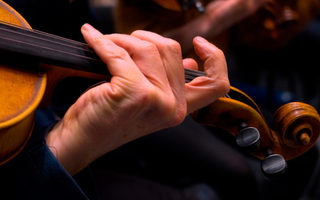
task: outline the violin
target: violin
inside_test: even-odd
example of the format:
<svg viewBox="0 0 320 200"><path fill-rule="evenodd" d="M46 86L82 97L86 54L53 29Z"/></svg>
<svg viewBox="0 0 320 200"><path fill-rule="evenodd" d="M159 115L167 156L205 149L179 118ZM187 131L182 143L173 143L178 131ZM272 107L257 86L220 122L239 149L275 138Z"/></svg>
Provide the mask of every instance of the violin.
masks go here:
<svg viewBox="0 0 320 200"><path fill-rule="evenodd" d="M79 76L105 80L111 77L104 64L87 44L75 41L32 29L24 18L6 3L0 0L0 95L0 165L8 162L21 152L28 141L33 131L35 110L49 99L56 83L67 76ZM202 124L221 128L234 136L238 145L244 148L251 148L250 152L254 157L263 160L263 170L268 174L274 174L286 167L286 161L298 157L310 149L318 139L320 132L320 118L315 108L310 105L300 102L289 103L279 108L275 115L275 129L271 129L267 124L259 108L251 98L232 86L230 92L225 96L220 98L210 105L193 113L194 119ZM199 76L205 76L204 72L185 69L186 83Z"/></svg>
<svg viewBox="0 0 320 200"><path fill-rule="evenodd" d="M305 0L301 1L297 0L269 0L266 4L255 13L242 21L235 26L233 32L236 41L247 46L263 50L273 50L285 45L302 31L310 21L316 17L320 12L320 2L317 0Z"/></svg>

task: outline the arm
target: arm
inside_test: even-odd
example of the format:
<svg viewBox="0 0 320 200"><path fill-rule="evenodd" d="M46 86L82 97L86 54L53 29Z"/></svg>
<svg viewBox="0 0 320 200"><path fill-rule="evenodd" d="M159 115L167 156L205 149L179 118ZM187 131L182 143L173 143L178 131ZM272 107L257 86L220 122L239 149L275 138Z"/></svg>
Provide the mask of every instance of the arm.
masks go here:
<svg viewBox="0 0 320 200"><path fill-rule="evenodd" d="M207 5L205 13L194 19L184 25L172 30L168 30L164 35L168 37L172 38L176 40L181 44L184 51L190 51L192 48L192 43L190 42L192 38L198 35L202 36L206 38L212 38L218 35L248 16L252 14L265 4L269 0L215 0Z"/></svg>
<svg viewBox="0 0 320 200"><path fill-rule="evenodd" d="M190 59L182 60L180 45L175 41L147 31L136 31L129 35L114 34L110 35L103 35L88 24L82 27L83 36L87 42L107 65L112 77L111 81L92 88L80 97L69 109L62 120L48 134L46 138L47 145L53 147L55 156L71 175L75 174L99 157L128 142L158 130L174 126L182 122L188 113L207 105L226 93L229 88L226 63L222 51L202 38L198 37L193 40L196 52L204 62L204 67L208 76L195 78L192 82L185 84L184 79L184 67L196 69L198 63Z"/></svg>

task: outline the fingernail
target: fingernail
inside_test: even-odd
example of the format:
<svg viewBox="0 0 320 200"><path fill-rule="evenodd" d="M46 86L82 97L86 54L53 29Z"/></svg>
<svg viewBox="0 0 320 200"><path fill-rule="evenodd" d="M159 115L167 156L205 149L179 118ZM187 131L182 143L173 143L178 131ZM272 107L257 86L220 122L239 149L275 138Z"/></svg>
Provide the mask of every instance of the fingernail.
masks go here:
<svg viewBox="0 0 320 200"><path fill-rule="evenodd" d="M200 36L197 36L193 39L197 42L201 42L199 43L208 42L207 40Z"/></svg>
<svg viewBox="0 0 320 200"><path fill-rule="evenodd" d="M90 31L94 29L93 28L90 24L86 23L82 26L82 30L86 31Z"/></svg>

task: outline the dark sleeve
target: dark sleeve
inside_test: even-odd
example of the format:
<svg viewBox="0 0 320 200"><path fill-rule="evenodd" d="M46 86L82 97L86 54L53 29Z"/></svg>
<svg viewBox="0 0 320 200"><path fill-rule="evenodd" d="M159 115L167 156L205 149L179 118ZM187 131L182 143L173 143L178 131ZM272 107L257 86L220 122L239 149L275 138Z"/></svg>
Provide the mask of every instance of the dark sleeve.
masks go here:
<svg viewBox="0 0 320 200"><path fill-rule="evenodd" d="M36 127L28 144L20 154L12 160L0 167L0 175L1 179L0 183L2 196L10 197L10 199L78 199L76 200L88 199L77 183L65 170L56 159L49 149L45 142L44 137L46 133L56 122L52 116L47 112L41 111L36 111Z"/></svg>

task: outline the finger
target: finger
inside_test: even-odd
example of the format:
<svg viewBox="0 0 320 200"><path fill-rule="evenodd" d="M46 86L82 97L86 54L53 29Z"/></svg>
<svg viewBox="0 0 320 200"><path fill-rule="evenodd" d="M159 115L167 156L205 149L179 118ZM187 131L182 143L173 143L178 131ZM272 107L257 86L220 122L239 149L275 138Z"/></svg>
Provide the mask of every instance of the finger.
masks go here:
<svg viewBox="0 0 320 200"><path fill-rule="evenodd" d="M166 38L155 33L150 32L146 31L136 31L131 34L136 37L150 42L156 45L160 53L166 72L168 80L176 98L182 102L182 99L184 99L184 71L182 59L182 54L180 44L175 41L171 39ZM185 104L181 105L185 107Z"/></svg>
<svg viewBox="0 0 320 200"><path fill-rule="evenodd" d="M194 48L197 54L204 62L204 68L207 74L207 77L202 76L195 79L189 83L185 85L186 91L186 95L188 107L188 112L190 113L211 103L228 92L230 86L227 71L227 67L225 58L223 52L215 46L204 39L200 37L196 37L193 42L194 42Z"/></svg>
<svg viewBox="0 0 320 200"><path fill-rule="evenodd" d="M89 24L82 25L81 31L84 38L90 47L92 47L97 54L103 62L107 64L108 69L113 76L123 77L127 79L134 79L136 80L144 76L142 74L135 64L127 52L122 48L117 45L98 31Z"/></svg>
<svg viewBox="0 0 320 200"><path fill-rule="evenodd" d="M183 64L184 68L190 69L193 70L198 70L198 64L194 59L190 58L187 58L183 59Z"/></svg>
<svg viewBox="0 0 320 200"><path fill-rule="evenodd" d="M109 39L119 46L125 49L130 55L133 60L139 68L143 74L147 77L148 80L159 87L164 87L165 90L170 86L167 78L165 69L164 69L160 54L156 46L148 41L145 41L133 36L120 34L112 34L107 36L108 40Z"/></svg>
<svg viewBox="0 0 320 200"><path fill-rule="evenodd" d="M203 38L198 36L199 37L195 37L193 41L196 54L200 57L200 59L204 61L204 65L203 66L206 73L209 77L214 78L217 76L226 77L228 73L225 59L224 54L220 49Z"/></svg>

